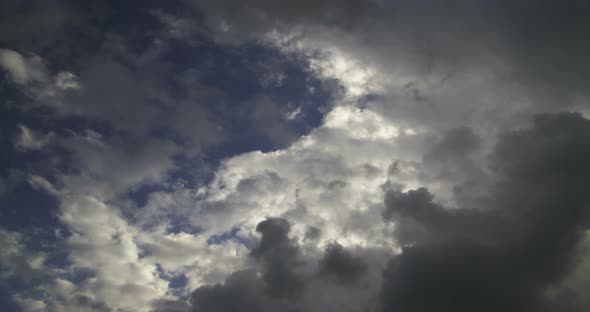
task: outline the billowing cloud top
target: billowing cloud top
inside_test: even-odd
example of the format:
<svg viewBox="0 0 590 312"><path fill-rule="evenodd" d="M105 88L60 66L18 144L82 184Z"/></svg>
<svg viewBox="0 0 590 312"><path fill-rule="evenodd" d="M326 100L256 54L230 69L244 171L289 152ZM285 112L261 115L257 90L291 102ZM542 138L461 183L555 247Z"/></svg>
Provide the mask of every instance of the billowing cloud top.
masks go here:
<svg viewBox="0 0 590 312"><path fill-rule="evenodd" d="M578 312L590 310L590 261L586 250L590 241L590 199L586 191L590 174L590 77L589 4L584 1L359 1L182 0L173 2L52 0L40 2L11 0L0 3L0 85L1 103L0 238L0 303L5 311L308 312L320 311L389 312L451 311Z"/></svg>

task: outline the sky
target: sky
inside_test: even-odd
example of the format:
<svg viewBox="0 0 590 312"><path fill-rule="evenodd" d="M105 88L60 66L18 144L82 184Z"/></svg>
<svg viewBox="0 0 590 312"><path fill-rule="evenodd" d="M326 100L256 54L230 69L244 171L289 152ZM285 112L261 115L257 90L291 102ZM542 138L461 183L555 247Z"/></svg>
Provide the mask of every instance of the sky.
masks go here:
<svg viewBox="0 0 590 312"><path fill-rule="evenodd" d="M0 303L3 311L221 312L320 311L365 312L499 311L512 312L581 312L590 310L590 197L587 190L590 177L590 5L587 1L383 0L198 0L144 1L4 0L0 4Z"/></svg>

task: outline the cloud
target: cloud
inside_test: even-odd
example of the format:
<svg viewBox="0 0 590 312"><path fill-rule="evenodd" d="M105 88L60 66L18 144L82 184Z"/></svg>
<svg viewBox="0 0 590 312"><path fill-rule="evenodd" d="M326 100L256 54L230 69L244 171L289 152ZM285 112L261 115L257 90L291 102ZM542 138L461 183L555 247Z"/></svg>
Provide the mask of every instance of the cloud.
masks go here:
<svg viewBox="0 0 590 312"><path fill-rule="evenodd" d="M8 42L12 45L24 46L23 45L37 46L41 45L57 34L68 22L72 22L75 18L74 10L61 0L51 0L43 3L27 4L17 0L6 0L0 6L0 21L0 29L0 40L4 42Z"/></svg>
<svg viewBox="0 0 590 312"><path fill-rule="evenodd" d="M287 220L274 218L261 221L255 229L261 234L260 244L250 252L252 257L261 267L260 278L258 273L252 270L233 273L225 282L223 286L219 285L211 287L205 286L196 289L191 296L191 302L194 311L232 311L236 309L241 309L247 311L260 311L273 310L282 306L286 308L291 304L287 302L281 303L283 297L288 301L297 297L303 286L303 280L295 271L298 264L299 249L289 238L290 225Z"/></svg>
<svg viewBox="0 0 590 312"><path fill-rule="evenodd" d="M0 27L0 68L4 74L9 116L18 119L1 130L15 134L13 144L22 153L2 157L3 163L17 165L35 191L45 191L59 200L58 218L65 230L57 236L68 249L65 263L44 273L44 280L13 296L24 309L58 311L237 311L351 311L428 310L585 311L586 259L581 253L588 224L584 184L590 172L582 159L588 159L588 121L580 115L558 111L588 112L588 53L586 5L579 0L560 5L549 1L512 3L405 1L249 1L203 0L170 5L82 4L75 9L58 0L28 6L11 1L1 5L0 26L21 23L22 28ZM10 278L42 270L49 255L36 252L24 236L7 231L2 265ZM7 178L4 193L13 191Z"/></svg>
<svg viewBox="0 0 590 312"><path fill-rule="evenodd" d="M25 57L18 52L12 50L2 49L0 51L0 67L6 71L13 82L20 85L23 85L33 81L43 82L48 79L45 67L42 60L39 56L33 55Z"/></svg>
<svg viewBox="0 0 590 312"><path fill-rule="evenodd" d="M185 273L190 279L185 287L191 289L205 283L217 282L225 276L226 272L234 270L240 263L239 256L244 247L233 242L229 242L209 247L207 236L182 232L174 234L168 232L171 220L167 218L160 219L147 216L140 219L151 222L149 226L142 222L134 222L133 211L127 212L126 208L138 208L121 198L129 188L146 183L165 183L166 171L173 166L170 153L160 153L166 148L154 142L153 150L146 144L140 145L139 149L131 145L126 153L123 145L118 145L119 136L113 141L90 130L84 135L73 134L53 137L55 144L71 150L71 165L81 171L77 174L61 172L50 181L34 174L28 179L35 189L49 193L59 200L59 221L68 229L63 242L68 251L66 268L47 272L44 281L30 293L19 294L19 302L25 306L41 294L49 311L110 311L114 309L125 311L147 310L155 301L172 296L170 280L176 275ZM115 163L120 164L119 170L111 167ZM179 293L188 291L180 288ZM58 282L59 287L51 285Z"/></svg>
<svg viewBox="0 0 590 312"><path fill-rule="evenodd" d="M521 1L517 3L491 3L484 1L456 1L434 4L430 1L321 1L312 5L304 1L294 5L283 1L278 4L262 0L245 5L226 1L198 1L194 3L205 12L206 19L215 36L222 41L240 42L263 39L286 50L294 48L305 51L324 73L343 82L351 95L379 94L384 97L373 104L385 115L398 121L421 124L428 127L475 125L482 127L494 127L524 121L530 113L553 112L565 109L581 109L588 96L586 88L588 63L582 56L590 51L590 47L584 37L590 25L582 13L588 8L583 1L572 1L562 4L550 2ZM530 13L533 6L537 14Z"/></svg>
<svg viewBox="0 0 590 312"><path fill-rule="evenodd" d="M362 260L343 248L339 243L335 243L328 246L324 256L321 260L319 265L320 269L320 274L336 279L342 282L354 282L358 280L365 271L365 265Z"/></svg>
<svg viewBox="0 0 590 312"><path fill-rule="evenodd" d="M17 83L22 84L29 80L29 74L26 67L25 60L19 53L11 50L0 50L0 66L7 71L13 81Z"/></svg>
<svg viewBox="0 0 590 312"><path fill-rule="evenodd" d="M16 276L24 279L29 280L41 274L45 267L44 263L46 259L46 254L41 252L34 251L27 248L26 237L20 233L7 230L3 228L0 228L0 241L4 247L0 253L0 280L4 280Z"/></svg>
<svg viewBox="0 0 590 312"><path fill-rule="evenodd" d="M404 247L401 254L393 259L385 273L382 294L383 310L423 311L443 307L457 311L487 310L522 311L575 311L572 301L552 302L560 299L546 297L546 288L560 283L573 267L579 244L588 225L588 199L582 190L590 169L581 161L589 152L590 122L575 114L536 116L532 128L505 134L500 140L493 155L494 169L501 171L501 178L490 192L490 197L482 200L480 208L452 210L432 203L432 197L425 188L404 193L390 192L386 198L386 219L395 213L401 217L408 217L421 224L430 235L413 235L410 246ZM401 218L395 218L400 222L406 222Z"/></svg>
<svg viewBox="0 0 590 312"><path fill-rule="evenodd" d="M225 160L210 184L198 190L201 195L195 196L197 211L189 203L185 209L192 211L191 221L210 233L223 233L240 226L242 235L247 236L254 231L256 224L268 216L289 218L294 222L294 231L303 237L307 225L321 229L322 233L319 244L328 244L330 240L338 239L343 246L358 244L369 244L382 245L383 236L387 231L378 221L381 215L376 209L382 205L382 185L390 179L396 183L414 185L418 180L412 159L422 149L416 144L406 145L408 141L421 140L421 134L407 134L393 125L380 122L379 116L369 109L362 111L350 106L334 108L326 117L324 124L286 149L269 153L251 152ZM389 166L397 159L401 168L395 175L389 176ZM172 203L185 201L179 192L176 200L174 194L170 199Z"/></svg>
<svg viewBox="0 0 590 312"><path fill-rule="evenodd" d="M478 195L477 207L447 207L435 202L435 196L426 189L404 190L391 189L385 193L383 216L385 222L393 222L395 230L388 239L401 245L399 253L387 252L386 244L375 248L356 245L345 247L337 243L327 244L318 254L318 245L308 245L293 232L291 223L281 218L270 218L259 222L255 229L261 236L257 246L252 249L246 269L232 273L223 284L199 287L192 293L191 302L193 311L225 311L241 307L249 311L270 311L278 309L297 311L319 311L333 309L350 296L363 304L345 306L350 311L377 310L426 311L439 308L466 311L477 309L488 311L582 311L584 295L563 286L577 267L580 251L588 226L589 201L583 190L590 171L584 161L590 152L590 122L578 114L563 113L555 115L537 115L529 127L503 133L487 159L496 177L484 195ZM443 142L472 142L460 145L471 146L474 140L453 140L468 137L453 130ZM313 295L322 289L323 301Z"/></svg>
<svg viewBox="0 0 590 312"><path fill-rule="evenodd" d="M31 54L25 57L20 53L13 50L4 49L0 49L0 68L6 72L8 79L22 95L34 102L32 103L21 103L22 109L28 109L39 106L39 104L48 104L59 107L63 104L64 99L67 94L81 90L82 86L78 80L77 76L71 72L63 71L58 72L53 75L47 67L45 60L36 54Z"/></svg>
<svg viewBox="0 0 590 312"><path fill-rule="evenodd" d="M366 301L366 288L372 288L376 285L359 274L365 271L364 263L356 256L336 243L327 247L322 257L318 258L305 253L301 246L290 237L290 223L284 219L269 218L257 224L257 230L261 235L260 241L250 254L253 264L253 268L237 271L230 275L223 284L199 287L192 293L190 301L193 311L232 311L239 309L246 311L276 311L277 309L293 311L321 311L339 307L347 311L352 311L367 302L358 302L359 297ZM341 305L343 299L347 300L347 295L351 305ZM321 288L321 296L328 296L321 299L316 296ZM330 295L340 296L334 298Z"/></svg>
<svg viewBox="0 0 590 312"><path fill-rule="evenodd" d="M24 125L18 125L19 131L16 137L14 143L17 148L23 150L37 150L41 149L47 145L51 143L54 137L54 133L49 133L45 135L37 132L31 129Z"/></svg>
<svg viewBox="0 0 590 312"><path fill-rule="evenodd" d="M184 312L189 311L190 307L188 303L186 302L179 301L175 300L158 300L158 301L154 303L152 308L154 312Z"/></svg>
<svg viewBox="0 0 590 312"><path fill-rule="evenodd" d="M74 134L56 139L57 143L71 152L70 167L77 168L84 174L61 174L58 179L67 186L70 192L78 192L83 193L89 191L101 198L113 198L122 193L127 191L132 187L147 183L153 183L166 180L168 170L174 169L174 161L172 157L179 151L179 147L171 141L149 138L139 141L136 136L103 137L100 133L88 129L82 134Z"/></svg>
<svg viewBox="0 0 590 312"><path fill-rule="evenodd" d="M137 52L127 38L109 35L96 51L78 56L76 63L59 64L61 50L43 57L6 50L2 55L8 55L2 65L13 87L27 97L18 113L35 115L38 110L43 112L46 121L41 128L33 122L18 127L14 145L21 150L37 150L52 155L55 160L42 174L31 169L29 182L39 191L45 191L59 199L59 220L69 234L60 238L68 250L67 262L59 272L52 272L35 292L24 292L18 301L24 306L43 295L42 299L48 310L63 311L70 310L143 309L159 299L180 295L205 283L216 283L241 264L240 255L246 248L234 239L211 246L208 240L213 233L185 233L176 228L175 219L187 217L186 210L179 215L159 207L155 200L145 210L131 197L146 187L192 193L180 167L185 160L203 156L203 150L222 141L226 134L220 125L232 123L219 119L228 115L225 94L201 83L197 67L176 71L165 59L168 46L158 49L161 42L177 39L157 35L146 51ZM285 144L296 136L283 120L285 111L268 98L262 101L252 101L252 123L259 125L256 136L269 136L274 143ZM182 275L189 279L182 289L174 289L170 280ZM256 187L245 181L242 185L246 192L254 193ZM60 294L52 290L51 283L60 280ZM121 295L142 297L133 304ZM52 135L43 135L37 129L53 129ZM270 132L263 124L268 122L275 124ZM186 206L195 206L190 197ZM64 67L77 72L60 71ZM51 143L52 150L43 149ZM78 278L86 273L92 276ZM169 77L178 77L170 82Z"/></svg>
<svg viewBox="0 0 590 312"><path fill-rule="evenodd" d="M62 205L62 222L68 224L72 234L67 240L70 250L69 258L74 268L87 269L94 271L96 275L77 285L75 289L76 293L86 294L95 300L114 306L124 308L133 308L146 306L153 300L165 295L167 288L167 282L158 277L157 270L155 265L139 258L140 251L135 241L134 231L114 208L92 197L75 195L64 197Z"/></svg>
<svg viewBox="0 0 590 312"><path fill-rule="evenodd" d="M13 297L15 301L16 301L23 311L28 312L42 311L46 310L47 306L43 301L29 298L22 298L21 296L17 295Z"/></svg>
<svg viewBox="0 0 590 312"><path fill-rule="evenodd" d="M251 114L252 123L258 132L269 139L272 142L273 146L284 146L294 141L297 136L297 133L294 128L285 121L285 114L284 110L270 99L265 97L262 97L255 100Z"/></svg>

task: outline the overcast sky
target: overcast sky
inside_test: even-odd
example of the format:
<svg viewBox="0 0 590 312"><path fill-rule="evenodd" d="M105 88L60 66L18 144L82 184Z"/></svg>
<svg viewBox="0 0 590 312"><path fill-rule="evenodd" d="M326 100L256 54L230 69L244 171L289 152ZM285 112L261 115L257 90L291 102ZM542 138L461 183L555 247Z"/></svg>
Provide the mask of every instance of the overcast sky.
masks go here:
<svg viewBox="0 0 590 312"><path fill-rule="evenodd" d="M149 1L2 0L0 4L0 302L3 311L222 312L435 312L582 312L590 310L590 48L590 1L380 0L195 0Z"/></svg>

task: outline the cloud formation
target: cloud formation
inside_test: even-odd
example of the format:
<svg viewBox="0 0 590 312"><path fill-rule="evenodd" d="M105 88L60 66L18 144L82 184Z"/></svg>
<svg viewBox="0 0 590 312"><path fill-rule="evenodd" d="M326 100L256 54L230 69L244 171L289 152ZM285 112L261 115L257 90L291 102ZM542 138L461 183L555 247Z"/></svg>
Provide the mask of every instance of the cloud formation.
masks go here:
<svg viewBox="0 0 590 312"><path fill-rule="evenodd" d="M293 311L317 311L340 308L346 311L356 311L368 302L360 296L366 295L366 287L376 287L364 274L367 268L361 259L336 243L327 247L319 259L304 256L300 246L289 237L290 223L284 219L270 218L258 223L257 230L262 234L257 247L253 249L250 255L256 268L232 273L222 285L200 287L191 294L192 311L232 311L239 309L246 311L274 311L278 309ZM342 306L343 300L350 305ZM354 302L360 298L364 302ZM315 292L322 290L321 295Z"/></svg>
<svg viewBox="0 0 590 312"><path fill-rule="evenodd" d="M459 311L481 310L486 311L576 311L570 298L551 298L546 295L549 286L557 285L571 269L579 255L577 249L588 226L589 200L582 190L589 169L582 161L590 151L589 147L590 123L578 114L535 116L532 128L506 134L499 142L493 157L493 165L500 173L500 178L481 207L450 210L435 204L427 190L421 189L404 193L389 192L386 197L385 217L389 219L394 215L411 219L422 225L426 235L408 237L407 247L390 264L385 273L382 295L385 310L426 311L439 307Z"/></svg>
<svg viewBox="0 0 590 312"><path fill-rule="evenodd" d="M11 1L0 3L0 142L7 147L0 150L0 238L7 247L0 254L0 304L9 311L360 311L573 311L589 310L588 212L585 188L590 169L584 160L590 157L589 61L587 5L584 1L444 1L269 1L189 0L161 3L150 1L43 1Z"/></svg>
<svg viewBox="0 0 590 312"><path fill-rule="evenodd" d="M536 115L530 128L503 134L490 158L498 179L476 207L448 208L433 202L434 196L424 188L406 191L388 190L385 196L384 222L395 222L398 233L389 239L399 241L402 247L399 254L391 256L380 254L384 259L391 258L382 276L373 276L373 283L382 284L375 294L365 293L364 305L350 311L429 311L440 308L459 311L581 311L585 308L575 304L570 289L560 289L560 285L579 261L581 244L588 226L589 200L583 190L590 171L584 160L590 152L590 122L578 114ZM310 285L320 280L328 285L324 301L338 303L339 298L329 296L349 296L342 293L330 293L329 287L351 287L347 291L359 291L353 285L369 276L371 269L365 263L371 256L364 250L348 251L336 243L328 245L320 258L304 254L289 235L290 224L285 219L268 219L258 224L256 230L262 235L259 244L250 252L260 271L244 271L233 273L223 285L199 287L193 294L191 302L195 311L227 311L241 307L249 311L269 311L279 309L298 311L320 311L315 306L307 306ZM305 264L316 269L302 270ZM222 301L232 306L223 308Z"/></svg>
<svg viewBox="0 0 590 312"><path fill-rule="evenodd" d="M490 3L486 1L450 1L434 4L429 1L324 1L309 3L270 2L263 0L241 5L232 1L199 1L194 3L208 14L208 23L221 40L239 41L245 38L270 36L273 41L284 47L283 41L306 49L327 52L327 57L318 59L320 63L337 68L343 64L354 64L373 73L364 78L373 87L364 91L385 93L386 97L377 104L385 115L404 122L417 122L432 126L463 122L494 126L499 123L516 121L516 114L555 111L572 108L583 109L586 92L588 63L582 55L587 54L590 48L584 34L590 27L584 13L588 8L584 1L570 1L560 4L549 1L529 1ZM350 70L341 73L338 78L346 82L352 75Z"/></svg>

